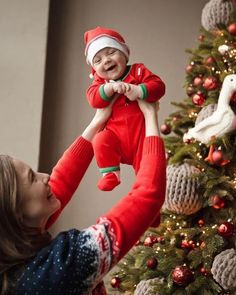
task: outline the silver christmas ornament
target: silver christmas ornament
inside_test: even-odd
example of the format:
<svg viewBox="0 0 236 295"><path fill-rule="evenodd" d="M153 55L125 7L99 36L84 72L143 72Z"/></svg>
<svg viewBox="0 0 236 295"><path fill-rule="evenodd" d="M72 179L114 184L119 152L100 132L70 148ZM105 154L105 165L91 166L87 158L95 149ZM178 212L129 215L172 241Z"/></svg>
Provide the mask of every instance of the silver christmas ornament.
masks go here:
<svg viewBox="0 0 236 295"><path fill-rule="evenodd" d="M203 201L202 196L199 195L197 190L199 185L197 177L191 177L193 174L201 172L197 168L186 163L179 165L167 165L167 181L166 198L163 207L164 211L166 209L172 212L179 214L190 215L198 211L202 208Z"/></svg>
<svg viewBox="0 0 236 295"><path fill-rule="evenodd" d="M232 290L236 289L236 250L234 249L227 249L218 254L214 259L212 266L211 271L216 282L226 290Z"/></svg>
<svg viewBox="0 0 236 295"><path fill-rule="evenodd" d="M204 7L202 11L201 22L203 27L208 31L213 31L218 29L218 25L221 24L228 24L229 20L230 20L230 16L234 9L234 5L232 0L210 0Z"/></svg>
<svg viewBox="0 0 236 295"><path fill-rule="evenodd" d="M141 280L138 284L135 290L134 295L149 295L151 290L152 290L153 286L155 286L157 284L162 284L164 280L163 278L152 278L154 279L145 280ZM162 295L159 292L157 293L154 294L156 295Z"/></svg>

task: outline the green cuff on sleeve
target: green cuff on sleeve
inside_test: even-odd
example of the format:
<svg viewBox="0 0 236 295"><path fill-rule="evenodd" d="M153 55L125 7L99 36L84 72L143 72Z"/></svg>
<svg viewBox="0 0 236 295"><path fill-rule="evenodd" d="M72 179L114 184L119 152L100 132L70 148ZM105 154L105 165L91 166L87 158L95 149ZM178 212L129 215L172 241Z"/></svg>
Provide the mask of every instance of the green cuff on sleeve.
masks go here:
<svg viewBox="0 0 236 295"><path fill-rule="evenodd" d="M116 171L120 171L120 167L118 166L110 166L112 167L103 168L99 168L100 173L106 173Z"/></svg>
<svg viewBox="0 0 236 295"><path fill-rule="evenodd" d="M99 89L99 92L102 99L106 101L110 101L112 98L113 97L108 97L105 92L104 89L105 84L102 84Z"/></svg>
<svg viewBox="0 0 236 295"><path fill-rule="evenodd" d="M142 94L141 99L144 100L146 99L148 95L146 86L143 84L139 84L140 88L141 86Z"/></svg>

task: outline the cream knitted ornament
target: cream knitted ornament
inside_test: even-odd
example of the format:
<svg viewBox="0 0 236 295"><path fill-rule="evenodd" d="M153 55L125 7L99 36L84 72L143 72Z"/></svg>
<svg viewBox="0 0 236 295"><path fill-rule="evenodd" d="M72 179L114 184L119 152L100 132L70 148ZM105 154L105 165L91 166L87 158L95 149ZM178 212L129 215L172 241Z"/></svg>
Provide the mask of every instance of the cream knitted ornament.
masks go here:
<svg viewBox="0 0 236 295"><path fill-rule="evenodd" d="M196 177L191 177L193 173L198 173L200 172L197 168L186 163L179 165L167 165L167 186L165 204L164 202L163 208L178 214L190 215L196 212L202 208L203 200L201 196L197 193L198 185L198 181Z"/></svg>
<svg viewBox="0 0 236 295"><path fill-rule="evenodd" d="M216 282L222 286L225 290L231 290L236 289L236 250L234 249L228 249L224 251L223 251L215 257L212 266L211 271Z"/></svg>
<svg viewBox="0 0 236 295"><path fill-rule="evenodd" d="M232 0L210 0L204 7L202 11L201 22L203 27L208 31L212 31L218 29L217 25L222 24L226 24L229 22L230 16L234 9L234 5Z"/></svg>
<svg viewBox="0 0 236 295"><path fill-rule="evenodd" d="M135 290L134 295L148 295L152 289L154 285L158 284L162 284L164 280L163 278L152 278L154 279L145 280L141 280L138 284ZM162 295L159 292L157 293L154 294L156 295Z"/></svg>
<svg viewBox="0 0 236 295"><path fill-rule="evenodd" d="M215 111L217 107L217 104L212 104L208 105L203 108L202 109L198 114L195 122L195 126L205 119L212 115Z"/></svg>

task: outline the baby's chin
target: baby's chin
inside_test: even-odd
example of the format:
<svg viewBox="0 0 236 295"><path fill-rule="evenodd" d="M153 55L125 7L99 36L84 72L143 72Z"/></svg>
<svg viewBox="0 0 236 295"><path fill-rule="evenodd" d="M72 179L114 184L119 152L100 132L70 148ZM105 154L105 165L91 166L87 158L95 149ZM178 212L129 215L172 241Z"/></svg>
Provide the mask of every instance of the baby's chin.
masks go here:
<svg viewBox="0 0 236 295"><path fill-rule="evenodd" d="M106 80L110 80L115 81L119 80L119 78L123 75L119 74L110 72L111 73L108 73L107 77L109 78Z"/></svg>

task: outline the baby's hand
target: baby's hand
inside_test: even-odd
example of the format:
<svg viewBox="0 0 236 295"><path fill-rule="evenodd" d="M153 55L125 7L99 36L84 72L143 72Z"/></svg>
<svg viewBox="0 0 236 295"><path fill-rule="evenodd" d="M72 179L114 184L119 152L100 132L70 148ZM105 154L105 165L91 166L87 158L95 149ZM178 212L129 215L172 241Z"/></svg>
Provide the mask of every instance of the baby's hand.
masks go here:
<svg viewBox="0 0 236 295"><path fill-rule="evenodd" d="M142 94L142 91L140 86L139 85L127 84L129 87L127 87L127 89L125 93L124 93L127 98L132 101L136 100L140 98L141 98Z"/></svg>
<svg viewBox="0 0 236 295"><path fill-rule="evenodd" d="M114 82L112 83L113 89L113 91L116 93L120 94L124 94L128 89L128 84L123 82Z"/></svg>

